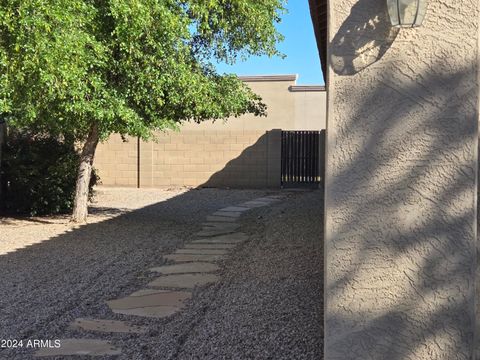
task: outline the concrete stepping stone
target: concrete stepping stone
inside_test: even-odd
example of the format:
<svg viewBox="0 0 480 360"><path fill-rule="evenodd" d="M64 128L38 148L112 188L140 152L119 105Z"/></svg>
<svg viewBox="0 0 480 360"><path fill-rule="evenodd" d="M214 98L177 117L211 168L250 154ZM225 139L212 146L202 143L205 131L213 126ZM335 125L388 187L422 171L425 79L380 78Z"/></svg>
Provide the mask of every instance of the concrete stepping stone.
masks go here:
<svg viewBox="0 0 480 360"><path fill-rule="evenodd" d="M216 282L221 278L217 275L209 274L176 274L174 275L169 275L160 277L146 285L150 287L173 288L194 288L197 286L202 286Z"/></svg>
<svg viewBox="0 0 480 360"><path fill-rule="evenodd" d="M208 229L204 229L196 233L195 232L195 236L202 237L211 237L228 234L233 233L238 229L224 229L210 228Z"/></svg>
<svg viewBox="0 0 480 360"><path fill-rule="evenodd" d="M207 262L214 261L212 262L224 260L226 256L222 255L216 255L194 254L171 254L169 255L165 255L164 257L169 260L171 260L177 262L200 262L202 261Z"/></svg>
<svg viewBox="0 0 480 360"><path fill-rule="evenodd" d="M114 313L147 317L158 318L166 317L172 315L183 308L185 305L185 301L191 298L191 293L182 291L155 291L153 292L147 292L139 293L120 299L108 301L107 304Z"/></svg>
<svg viewBox="0 0 480 360"><path fill-rule="evenodd" d="M269 205L269 203L256 201L251 201L240 204L244 207L251 208L255 208L264 207Z"/></svg>
<svg viewBox="0 0 480 360"><path fill-rule="evenodd" d="M229 223L237 221L237 218L235 217L222 216L218 216L210 215L211 216L207 216L206 219L209 222L225 222Z"/></svg>
<svg viewBox="0 0 480 360"><path fill-rule="evenodd" d="M150 271L156 272L168 275L168 274L191 273L201 273L214 272L220 270L219 266L215 264L209 263L195 262L197 263L189 263L169 265L159 267L151 268Z"/></svg>
<svg viewBox="0 0 480 360"><path fill-rule="evenodd" d="M175 251L175 254L195 254L214 255L226 255L230 252L228 250L220 249L191 249L185 248L187 249L179 249Z"/></svg>
<svg viewBox="0 0 480 360"><path fill-rule="evenodd" d="M269 198L277 200L281 200L286 198L286 196L284 195L269 195L264 198Z"/></svg>
<svg viewBox="0 0 480 360"><path fill-rule="evenodd" d="M224 223L227 225L235 225L237 226L226 227L228 226L223 227L211 226L204 226L202 229L202 231L225 231L234 232L239 230L240 226L239 224L234 224Z"/></svg>
<svg viewBox="0 0 480 360"><path fill-rule="evenodd" d="M96 356L119 355L121 354L121 350L112 345L108 341L93 339L60 339L60 347L56 348L44 348L40 349L35 353L34 357L41 357L72 356Z"/></svg>
<svg viewBox="0 0 480 360"><path fill-rule="evenodd" d="M213 249L224 250L228 250L232 249L236 247L236 244L232 244L212 243L207 244L203 243L199 243L201 244L188 244L184 245L185 249Z"/></svg>
<svg viewBox="0 0 480 360"><path fill-rule="evenodd" d="M78 330L94 331L110 333L136 333L138 334L147 332L147 327L135 326L123 321L109 320L99 319L95 319L77 318L70 326L70 328Z"/></svg>
<svg viewBox="0 0 480 360"><path fill-rule="evenodd" d="M171 292L170 290L166 290L150 289L141 289L129 295L131 297L141 296L157 294Z"/></svg>
<svg viewBox="0 0 480 360"><path fill-rule="evenodd" d="M204 229L238 229L241 225L237 223L225 222L203 222L202 225Z"/></svg>
<svg viewBox="0 0 480 360"><path fill-rule="evenodd" d="M244 233L238 232L233 232L235 233L231 233L223 235L195 240L190 243L195 244L204 244L202 243L210 244L208 243L213 244L219 243L224 244L237 244L245 241L248 240L248 236Z"/></svg>
<svg viewBox="0 0 480 360"><path fill-rule="evenodd" d="M224 211L217 211L212 214L214 216L228 217L235 218L239 218L242 214L242 212Z"/></svg>
<svg viewBox="0 0 480 360"><path fill-rule="evenodd" d="M221 209L218 211L227 212L244 212L250 210L249 208L241 206L230 206Z"/></svg>
<svg viewBox="0 0 480 360"><path fill-rule="evenodd" d="M276 203L280 201L281 200L273 198L267 197L261 197L263 198L259 198L252 200L255 202L262 202L270 204Z"/></svg>

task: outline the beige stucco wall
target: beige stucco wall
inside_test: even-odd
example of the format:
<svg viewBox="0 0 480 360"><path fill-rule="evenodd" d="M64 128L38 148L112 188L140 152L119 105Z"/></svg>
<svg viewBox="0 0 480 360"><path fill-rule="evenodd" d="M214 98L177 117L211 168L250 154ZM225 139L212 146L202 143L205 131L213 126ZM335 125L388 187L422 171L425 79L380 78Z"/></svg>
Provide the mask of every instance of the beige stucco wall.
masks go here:
<svg viewBox="0 0 480 360"><path fill-rule="evenodd" d="M322 130L326 128L326 91L317 91L317 87L312 87L313 91L308 87L291 87L291 91L293 94L295 105L294 104L295 114L295 123L293 129L284 129L287 130Z"/></svg>
<svg viewBox="0 0 480 360"><path fill-rule="evenodd" d="M219 130L223 131L244 130L248 131L257 130L267 131L272 129L295 130L321 130L326 128L326 93L322 87L314 86L296 87L296 75L286 75L284 76L261 76L243 77L244 81L254 92L262 97L262 101L267 105L267 117L256 117L252 115L245 115L238 118L231 118L226 121L206 121L200 124L190 123L185 123L181 129L191 131L208 131Z"/></svg>
<svg viewBox="0 0 480 360"><path fill-rule="evenodd" d="M326 202L325 360L387 359L396 360L474 359L475 329L476 211L478 88L478 37L479 5L477 0L433 0L428 2L428 12L421 28L396 30L390 27L385 1L369 0L330 0L327 149Z"/></svg>
<svg viewBox="0 0 480 360"><path fill-rule="evenodd" d="M296 87L296 75L277 76L246 77L242 79L260 96L267 105L268 117L258 117L247 115L222 121L207 121L200 124L184 123L179 132L171 131L159 134L156 142L140 143L140 153L137 152L137 139L129 139L125 144L117 134L98 147L94 165L98 170L102 183L108 186L136 186L147 187L200 186L259 188L280 186L280 156L281 146L279 129L290 130L320 130L325 128L325 115L326 100L325 91L319 87Z"/></svg>

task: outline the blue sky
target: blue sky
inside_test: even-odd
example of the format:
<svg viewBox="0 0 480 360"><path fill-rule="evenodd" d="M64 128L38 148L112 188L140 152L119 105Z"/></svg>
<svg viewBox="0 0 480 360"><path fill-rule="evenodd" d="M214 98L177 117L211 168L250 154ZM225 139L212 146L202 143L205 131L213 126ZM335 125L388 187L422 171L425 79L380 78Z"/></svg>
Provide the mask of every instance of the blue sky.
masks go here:
<svg viewBox="0 0 480 360"><path fill-rule="evenodd" d="M244 62L240 62L231 66L224 64L218 64L217 67L220 73L235 73L239 75L258 75L281 74L299 74L298 84L324 84L321 68L308 6L308 0L290 0L287 6L289 13L283 16L283 21L278 26L278 30L285 36L285 40L279 44L279 50L288 56L284 59L279 58L257 57L252 57Z"/></svg>

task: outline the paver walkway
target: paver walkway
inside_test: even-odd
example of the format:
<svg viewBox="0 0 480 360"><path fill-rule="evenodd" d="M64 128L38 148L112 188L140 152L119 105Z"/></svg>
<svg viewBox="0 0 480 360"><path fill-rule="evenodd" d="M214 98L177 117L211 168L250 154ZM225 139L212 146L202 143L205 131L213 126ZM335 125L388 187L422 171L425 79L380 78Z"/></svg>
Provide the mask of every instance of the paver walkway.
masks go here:
<svg viewBox="0 0 480 360"><path fill-rule="evenodd" d="M182 310L190 301L194 301L191 290L199 286L203 286L222 281L221 277L217 274L220 269L221 263L236 246L248 240L248 236L240 230L240 225L237 221L243 213L251 209L271 205L281 200L284 196L274 195L256 199L232 206L225 207L207 216L205 221L202 225L202 230L196 233L196 238L171 254L163 256L175 264L150 268L151 271L162 275L149 283L146 288L137 291L123 298L107 300L107 304L113 313L134 316L153 318L164 318L172 315ZM36 357L61 356L94 356L117 355L121 354L121 350L106 341L86 338L84 339L62 339L60 348L42 349L36 352ZM111 333L126 333L133 334L148 331L145 327L134 326L128 321L116 321L101 319L89 319L79 318L74 320L70 327L92 334L100 332Z"/></svg>

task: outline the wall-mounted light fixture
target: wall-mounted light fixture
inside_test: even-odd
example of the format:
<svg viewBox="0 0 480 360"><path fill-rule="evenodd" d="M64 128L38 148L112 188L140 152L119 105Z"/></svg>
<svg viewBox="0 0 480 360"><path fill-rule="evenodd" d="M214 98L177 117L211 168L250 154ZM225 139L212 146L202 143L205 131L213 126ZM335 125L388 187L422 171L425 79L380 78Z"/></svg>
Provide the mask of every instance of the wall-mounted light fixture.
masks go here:
<svg viewBox="0 0 480 360"><path fill-rule="evenodd" d="M397 27L417 27L421 25L425 16L426 11L427 7L427 0L387 0L388 10L392 26Z"/></svg>

